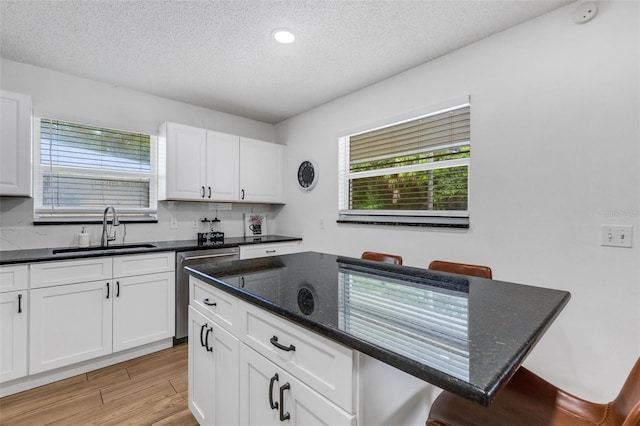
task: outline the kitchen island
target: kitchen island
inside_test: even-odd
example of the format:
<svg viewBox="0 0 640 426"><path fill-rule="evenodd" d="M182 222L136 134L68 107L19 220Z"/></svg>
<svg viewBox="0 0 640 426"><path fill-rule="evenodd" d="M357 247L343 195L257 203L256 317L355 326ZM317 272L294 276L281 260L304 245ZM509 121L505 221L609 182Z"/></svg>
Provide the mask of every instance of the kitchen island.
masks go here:
<svg viewBox="0 0 640 426"><path fill-rule="evenodd" d="M312 252L187 268L191 276L192 304L198 305L198 291L212 290L205 301L215 318L224 298L230 303L228 317L235 319L221 325L238 339L239 353L248 352L244 359L256 357L255 351L270 359L277 367L297 373L302 382L343 409L345 413L354 415L346 424L354 421L360 401L355 390L358 379L358 354L364 354L420 379L483 405L490 404L569 300L569 292L387 264ZM307 372L305 346L294 342L297 332L318 345L326 343L336 348L338 355L328 357L338 361L346 353L348 368L336 361L330 380ZM266 377L271 410L278 412L284 403L278 404L278 388L283 380L274 378ZM241 360L239 369L240 387L251 395L252 376L256 370ZM190 336L190 341L208 348L209 330L202 327L199 335ZM251 408L242 403L240 420L251 419L244 412ZM319 383L330 382L326 390L314 388L314 380ZM354 378L343 383L338 376L350 374ZM341 384L349 388L346 397L337 388ZM287 394L280 388L280 400ZM268 341L260 343L261 333Z"/></svg>

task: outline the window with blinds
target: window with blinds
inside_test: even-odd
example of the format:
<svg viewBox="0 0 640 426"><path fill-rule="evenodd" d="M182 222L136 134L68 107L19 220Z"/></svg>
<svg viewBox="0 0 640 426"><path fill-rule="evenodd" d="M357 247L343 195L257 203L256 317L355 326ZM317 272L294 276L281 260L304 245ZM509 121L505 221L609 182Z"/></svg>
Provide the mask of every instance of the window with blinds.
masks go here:
<svg viewBox="0 0 640 426"><path fill-rule="evenodd" d="M452 290L416 285L412 286L405 282L396 282L388 277L382 280L377 276L345 270L339 273L339 322L340 328L353 335L437 369L462 380L469 380L468 294Z"/></svg>
<svg viewBox="0 0 640 426"><path fill-rule="evenodd" d="M141 221L157 219L156 168L156 141L149 135L115 130L43 118L39 120L39 146L35 151L40 160L36 162L35 221L55 222L60 221L86 221L101 220L105 206L114 205L121 220Z"/></svg>
<svg viewBox="0 0 640 426"><path fill-rule="evenodd" d="M340 220L345 221L381 222L415 224L468 225L468 200L470 153L470 106L469 101L446 108L339 138L339 198Z"/></svg>

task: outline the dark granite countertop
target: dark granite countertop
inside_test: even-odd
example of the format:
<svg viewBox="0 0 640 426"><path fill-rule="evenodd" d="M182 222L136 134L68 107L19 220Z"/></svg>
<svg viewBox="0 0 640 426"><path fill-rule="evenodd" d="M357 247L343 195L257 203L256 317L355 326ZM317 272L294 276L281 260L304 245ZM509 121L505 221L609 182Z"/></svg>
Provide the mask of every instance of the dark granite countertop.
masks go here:
<svg viewBox="0 0 640 426"><path fill-rule="evenodd" d="M489 405L570 299L570 293L563 291L387 264L312 252L187 267L189 273L240 298L442 388L484 405Z"/></svg>
<svg viewBox="0 0 640 426"><path fill-rule="evenodd" d="M124 250L85 250L69 252L63 252L70 247L0 251L0 265L39 262L57 260L65 260L104 256L124 255L163 251L181 251L205 249L235 247L243 245L295 241L300 241L301 238L273 235L258 237L249 237L225 238L224 243L213 245L199 245L197 240L159 241L153 241L142 243L129 243L125 245L138 246ZM154 247L140 247L140 245L151 245ZM60 253L53 253L59 250L64 250ZM118 248L117 244L110 247Z"/></svg>

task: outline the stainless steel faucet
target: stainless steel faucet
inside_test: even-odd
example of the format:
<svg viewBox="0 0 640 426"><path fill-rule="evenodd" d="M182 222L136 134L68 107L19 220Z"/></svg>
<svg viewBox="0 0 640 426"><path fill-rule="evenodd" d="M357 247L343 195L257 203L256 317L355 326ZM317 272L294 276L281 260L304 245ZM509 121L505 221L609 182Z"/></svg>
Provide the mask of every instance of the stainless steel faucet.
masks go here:
<svg viewBox="0 0 640 426"><path fill-rule="evenodd" d="M107 206L104 211L103 216L103 225L101 241L101 247L108 247L110 241L115 241L116 237L115 230L113 236L110 235L110 232L107 231L107 219L108 211L111 210L112 212L112 226L119 226L119 220L115 208L112 206Z"/></svg>

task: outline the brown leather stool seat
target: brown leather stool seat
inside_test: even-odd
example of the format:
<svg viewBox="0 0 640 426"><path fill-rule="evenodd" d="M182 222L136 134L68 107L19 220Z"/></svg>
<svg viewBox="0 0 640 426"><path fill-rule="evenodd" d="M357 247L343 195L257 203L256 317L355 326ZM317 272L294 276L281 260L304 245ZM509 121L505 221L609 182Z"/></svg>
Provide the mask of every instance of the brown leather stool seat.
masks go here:
<svg viewBox="0 0 640 426"><path fill-rule="evenodd" d="M465 275L474 276L491 279L492 277L492 271L490 267L486 266L443 261L439 260L434 260L429 265L428 269L433 270L460 274Z"/></svg>
<svg viewBox="0 0 640 426"><path fill-rule="evenodd" d="M367 260L377 261L394 264L402 265L402 257L397 255L382 253L369 251L365 251L360 258Z"/></svg>
<svg viewBox="0 0 640 426"><path fill-rule="evenodd" d="M518 425L535 426L584 426L588 425L613 426L640 426L640 358L638 358L624 385L615 400L607 404L589 402L563 391L523 367L519 368L504 389L498 393L491 407L485 407L444 391L436 399L432 405L427 423L428 426L514 426Z"/></svg>

